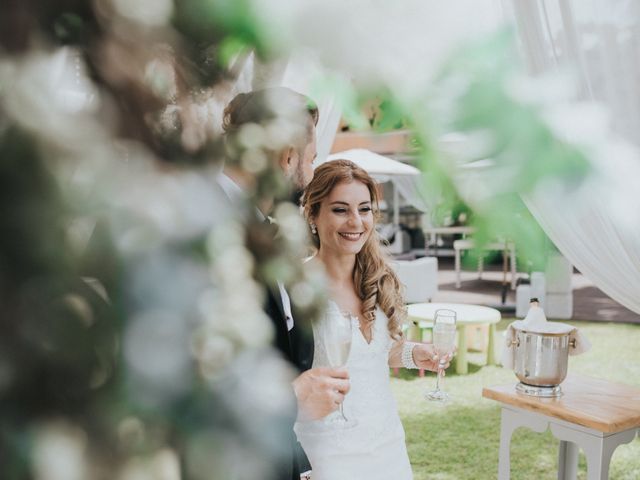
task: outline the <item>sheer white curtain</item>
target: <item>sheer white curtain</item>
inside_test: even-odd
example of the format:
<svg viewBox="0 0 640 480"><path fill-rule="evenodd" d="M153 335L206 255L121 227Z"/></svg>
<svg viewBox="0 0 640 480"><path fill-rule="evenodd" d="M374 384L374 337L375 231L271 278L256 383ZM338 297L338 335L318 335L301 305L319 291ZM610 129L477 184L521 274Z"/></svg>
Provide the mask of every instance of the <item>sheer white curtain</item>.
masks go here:
<svg viewBox="0 0 640 480"><path fill-rule="evenodd" d="M513 0L509 5L516 22L524 56L533 75L543 74L552 71L571 71L577 80L580 100L590 102L591 106L574 104L569 115L557 120L564 126L563 135L588 145L594 169L590 178L577 189L571 185L547 185L523 199L547 234L564 255L600 288L614 299L633 311L640 313L640 147L640 2L628 0Z"/></svg>
<svg viewBox="0 0 640 480"><path fill-rule="evenodd" d="M429 212L436 202L433 193L430 195L425 191L424 184L424 179L420 176L399 176L391 178L391 180L401 196L406 200L406 202L423 212Z"/></svg>

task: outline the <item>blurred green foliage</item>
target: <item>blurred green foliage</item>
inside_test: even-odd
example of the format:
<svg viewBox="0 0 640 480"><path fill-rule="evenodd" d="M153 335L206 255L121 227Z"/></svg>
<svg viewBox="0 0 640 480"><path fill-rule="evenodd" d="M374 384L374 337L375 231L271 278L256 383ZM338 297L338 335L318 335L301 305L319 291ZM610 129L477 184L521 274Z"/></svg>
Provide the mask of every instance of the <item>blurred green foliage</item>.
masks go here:
<svg viewBox="0 0 640 480"><path fill-rule="evenodd" d="M339 97L346 111L345 117L352 129L366 129L362 121L362 109L373 98L379 99L379 114L370 128L377 133L407 127L412 133L411 148L423 173L424 189L438 199L429 213L432 223L443 225L445 220L457 222L460 213L465 213L467 225L475 227L479 253L483 244L500 239L516 241L520 263L528 270L543 268L548 251L555 249L519 196L532 192L545 179L560 179L577 186L589 171L589 163L585 152L559 138L545 119L543 106L518 94L513 85L527 82L515 46L515 40L512 30L504 30L473 44L464 45L452 55L431 84L425 85L419 97L383 85L376 89L368 88L360 91L352 85L341 87L343 92ZM469 194L460 178L471 172L463 168L475 161L490 159L492 164L478 182L491 193L480 198ZM461 137L460 146L453 154L440 143L443 136L452 132Z"/></svg>

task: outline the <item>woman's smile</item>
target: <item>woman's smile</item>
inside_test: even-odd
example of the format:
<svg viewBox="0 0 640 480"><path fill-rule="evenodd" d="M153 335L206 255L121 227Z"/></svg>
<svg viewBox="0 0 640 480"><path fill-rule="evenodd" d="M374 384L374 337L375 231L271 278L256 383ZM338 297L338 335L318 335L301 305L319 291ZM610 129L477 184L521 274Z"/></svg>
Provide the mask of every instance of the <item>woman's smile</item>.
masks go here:
<svg viewBox="0 0 640 480"><path fill-rule="evenodd" d="M364 232L338 232L339 235L349 241L358 241L363 236Z"/></svg>

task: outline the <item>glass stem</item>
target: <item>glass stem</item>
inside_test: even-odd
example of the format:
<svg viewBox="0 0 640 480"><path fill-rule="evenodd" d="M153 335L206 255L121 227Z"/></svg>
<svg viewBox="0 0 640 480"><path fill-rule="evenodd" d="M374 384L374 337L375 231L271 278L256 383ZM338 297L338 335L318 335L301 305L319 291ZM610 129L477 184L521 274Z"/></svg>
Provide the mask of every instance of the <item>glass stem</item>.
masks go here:
<svg viewBox="0 0 640 480"><path fill-rule="evenodd" d="M440 391L440 382L441 376L444 371L444 365L445 365L441 360L438 364L437 376L436 379L436 391Z"/></svg>
<svg viewBox="0 0 640 480"><path fill-rule="evenodd" d="M343 407L343 403L340 403L339 408L340 413L344 421L348 421L344 413Z"/></svg>

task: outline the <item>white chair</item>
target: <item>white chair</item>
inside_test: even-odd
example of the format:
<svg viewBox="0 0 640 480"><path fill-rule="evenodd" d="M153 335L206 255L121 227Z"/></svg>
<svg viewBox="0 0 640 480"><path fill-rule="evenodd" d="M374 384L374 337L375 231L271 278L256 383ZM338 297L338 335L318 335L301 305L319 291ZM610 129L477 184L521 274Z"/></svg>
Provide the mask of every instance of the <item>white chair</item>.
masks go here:
<svg viewBox="0 0 640 480"><path fill-rule="evenodd" d="M414 260L397 260L391 263L394 269L405 289L405 299L406 303L420 303L430 301L438 291L437 270L438 272L438 261L436 257L424 257Z"/></svg>
<svg viewBox="0 0 640 480"><path fill-rule="evenodd" d="M513 242L494 242L483 245L483 250L496 250L505 252L509 256L511 279L511 289L514 290L516 286L516 257L515 246ZM461 284L460 278L461 264L461 251L473 249L475 248L475 243L473 239L465 239L455 240L453 244L455 255L456 288L460 288ZM480 254L478 261L478 278L482 278L483 268L483 256Z"/></svg>

